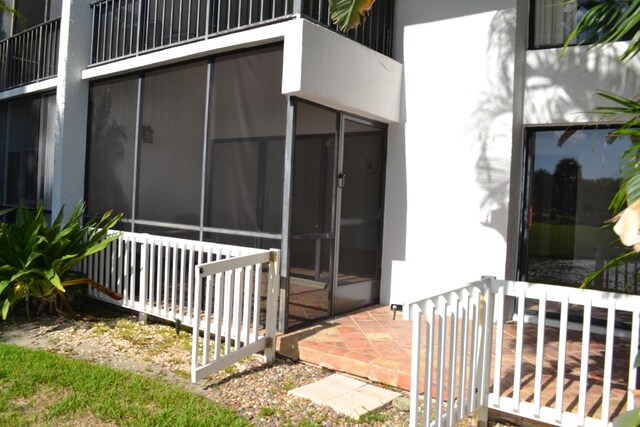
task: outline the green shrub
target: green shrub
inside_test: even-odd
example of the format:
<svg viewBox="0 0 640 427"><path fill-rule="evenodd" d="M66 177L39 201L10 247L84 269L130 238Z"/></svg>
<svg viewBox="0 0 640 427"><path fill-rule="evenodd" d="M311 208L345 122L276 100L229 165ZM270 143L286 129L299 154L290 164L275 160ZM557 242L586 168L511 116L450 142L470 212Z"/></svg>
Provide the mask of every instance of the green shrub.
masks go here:
<svg viewBox="0 0 640 427"><path fill-rule="evenodd" d="M15 223L0 222L0 297L2 318L6 319L9 309L20 301L25 301L29 317L29 301L33 298L59 297L70 310L70 306L65 296L65 286L93 282L81 274L70 270L83 259L104 249L113 241L118 238L118 234L108 235L110 229L114 227L122 215L112 215L112 211L106 212L101 218L97 217L83 223L85 204L81 201L63 225L64 212L62 208L52 224L46 219L42 202L34 212L22 205L16 209L11 209L0 212L0 217L15 210Z"/></svg>

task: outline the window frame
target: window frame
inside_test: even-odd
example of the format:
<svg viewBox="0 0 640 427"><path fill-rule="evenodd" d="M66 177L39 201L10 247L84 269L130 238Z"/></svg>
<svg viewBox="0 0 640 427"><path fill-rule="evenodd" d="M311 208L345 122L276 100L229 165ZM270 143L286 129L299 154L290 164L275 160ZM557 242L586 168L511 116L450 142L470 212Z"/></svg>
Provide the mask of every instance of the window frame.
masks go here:
<svg viewBox="0 0 640 427"><path fill-rule="evenodd" d="M523 145L521 167L521 175L522 189L520 199L520 205L518 227L518 244L515 280L526 281L530 280L527 276L528 264L529 257L528 256L530 239L529 232L532 223L529 212L533 197L532 190L533 173L532 169L533 163L533 137L536 132L563 131L571 129L578 131L601 130L614 129L618 128L623 124L617 123L604 123L600 124L592 123L571 123L563 125L534 125L524 126L523 131Z"/></svg>

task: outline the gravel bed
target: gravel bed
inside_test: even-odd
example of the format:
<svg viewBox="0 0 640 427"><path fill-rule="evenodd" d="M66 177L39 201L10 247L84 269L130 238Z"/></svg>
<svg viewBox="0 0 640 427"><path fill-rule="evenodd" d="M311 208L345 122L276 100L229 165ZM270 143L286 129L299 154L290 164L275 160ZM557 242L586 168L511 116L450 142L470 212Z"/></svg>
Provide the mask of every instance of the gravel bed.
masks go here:
<svg viewBox="0 0 640 427"><path fill-rule="evenodd" d="M310 401L290 395L287 391L332 375L332 371L279 357L272 366L265 365L260 356L248 358L196 384L190 382L191 333L185 330L176 336L174 326L150 321L147 325L138 323L137 316L129 313L102 309L95 318L77 320L60 317L39 318L30 322L13 323L9 321L0 323L0 341L41 349L125 370L133 371L157 378L161 378L235 409L238 414L257 426L343 426L350 425L401 426L408 425L409 414L390 405L365 415L357 421L339 414L327 407L314 404Z"/></svg>

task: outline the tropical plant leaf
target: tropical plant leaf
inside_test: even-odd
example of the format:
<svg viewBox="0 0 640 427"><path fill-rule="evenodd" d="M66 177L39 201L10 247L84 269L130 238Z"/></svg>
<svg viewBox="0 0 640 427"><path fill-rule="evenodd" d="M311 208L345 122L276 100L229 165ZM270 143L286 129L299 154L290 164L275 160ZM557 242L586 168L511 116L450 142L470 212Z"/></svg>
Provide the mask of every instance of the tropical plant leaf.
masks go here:
<svg viewBox="0 0 640 427"><path fill-rule="evenodd" d="M612 424L613 427L636 427L640 426L640 408L634 409L623 413L613 419Z"/></svg>
<svg viewBox="0 0 640 427"><path fill-rule="evenodd" d="M14 301L14 300L8 297L8 298L5 299L2 308L2 319L5 320L7 316L9 308L11 307Z"/></svg>
<svg viewBox="0 0 640 427"><path fill-rule="evenodd" d="M42 202L32 211L21 205L17 210L14 223L0 223L0 293L4 298L3 309L7 306L3 316L16 301L26 300L27 304L30 298L40 298L48 296L56 292L62 296L65 291L63 282L73 267L85 258L102 250L118 237L120 233L112 233L109 229L115 226L122 215L113 215L110 211L99 217L99 221L95 219L87 221L83 226L84 211L86 206L81 200L63 225L64 215L61 211L51 223L46 219Z"/></svg>
<svg viewBox="0 0 640 427"><path fill-rule="evenodd" d="M640 197L640 174L633 176L627 181L626 188L626 196L627 204L630 205L636 202Z"/></svg>
<svg viewBox="0 0 640 427"><path fill-rule="evenodd" d="M12 281L6 280L2 280L4 281L0 281L0 296L2 293L7 287L11 282Z"/></svg>
<svg viewBox="0 0 640 427"><path fill-rule="evenodd" d="M60 278L52 268L48 273L48 279L52 285L53 284L59 291L64 292L65 292L65 290L61 282Z"/></svg>
<svg viewBox="0 0 640 427"><path fill-rule="evenodd" d="M598 277L602 274L607 270L627 263L629 259L637 255L635 251L631 250L616 256L608 261L603 267L590 274L585 277L581 286L583 288L590 286L595 280Z"/></svg>
<svg viewBox="0 0 640 427"><path fill-rule="evenodd" d="M337 26L340 31L345 32L356 27L366 20L373 4L376 0L329 0L329 6L333 23Z"/></svg>
<svg viewBox="0 0 640 427"><path fill-rule="evenodd" d="M561 52L561 56L574 41L580 37L579 45L588 43L595 47L603 47L631 36L631 40L627 48L620 58L622 60L628 60L635 56L640 50L640 36L638 32L640 25L640 0L600 0L598 4L589 8L576 25L566 42Z"/></svg>
<svg viewBox="0 0 640 427"><path fill-rule="evenodd" d="M0 210L0 217L4 216L5 215L16 210L16 208L6 208L8 209L4 209Z"/></svg>

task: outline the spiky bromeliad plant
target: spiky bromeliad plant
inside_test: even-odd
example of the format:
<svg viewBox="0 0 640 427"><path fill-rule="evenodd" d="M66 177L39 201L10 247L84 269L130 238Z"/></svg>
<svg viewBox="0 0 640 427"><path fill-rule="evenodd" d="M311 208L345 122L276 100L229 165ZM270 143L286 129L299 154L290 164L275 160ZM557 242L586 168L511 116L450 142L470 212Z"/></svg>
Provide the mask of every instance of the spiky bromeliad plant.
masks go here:
<svg viewBox="0 0 640 427"><path fill-rule="evenodd" d="M15 210L15 223L0 222L0 303L2 318L6 319L9 309L20 301L25 301L28 315L30 299L60 298L67 308L72 310L65 295L65 287L73 285L87 284L114 297L108 290L80 273L72 270L81 260L106 248L108 244L118 238L119 234L109 234L109 230L113 228L121 217L109 211L101 216L82 223L85 208L85 204L81 201L63 225L63 208L51 224L47 219L41 202L35 212L22 205ZM10 209L0 212L0 217L14 210Z"/></svg>

